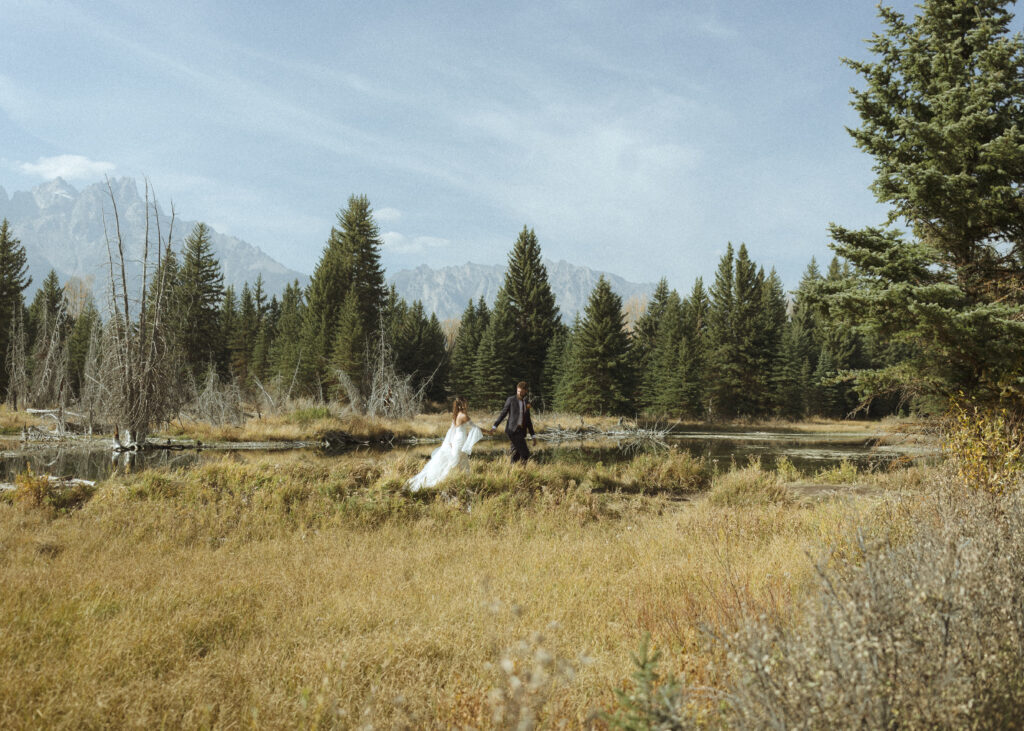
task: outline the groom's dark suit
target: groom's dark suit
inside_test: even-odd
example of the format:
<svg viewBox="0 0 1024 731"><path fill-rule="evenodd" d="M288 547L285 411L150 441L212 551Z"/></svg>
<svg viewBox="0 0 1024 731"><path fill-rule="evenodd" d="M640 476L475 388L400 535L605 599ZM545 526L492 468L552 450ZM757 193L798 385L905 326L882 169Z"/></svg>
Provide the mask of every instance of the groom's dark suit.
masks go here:
<svg viewBox="0 0 1024 731"><path fill-rule="evenodd" d="M494 423L494 429L507 417L506 430L512 444L512 462L529 460L530 453L526 443L526 433L534 437L534 429L528 405L525 399L519 399L516 394L508 398L498 418Z"/></svg>

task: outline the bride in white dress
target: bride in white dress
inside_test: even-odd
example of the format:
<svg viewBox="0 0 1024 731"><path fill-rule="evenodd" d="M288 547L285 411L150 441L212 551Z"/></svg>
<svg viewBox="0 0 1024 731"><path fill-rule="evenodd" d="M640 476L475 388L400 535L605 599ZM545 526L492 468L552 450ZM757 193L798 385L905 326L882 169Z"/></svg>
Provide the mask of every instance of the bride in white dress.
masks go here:
<svg viewBox="0 0 1024 731"><path fill-rule="evenodd" d="M483 436L483 431L470 421L466 409L466 400L458 397L453 403L452 423L440 447L434 450L429 461L418 474L409 480L405 485L414 493L425 487L432 487L446 478L454 468L464 472L469 472L469 457L473 447Z"/></svg>

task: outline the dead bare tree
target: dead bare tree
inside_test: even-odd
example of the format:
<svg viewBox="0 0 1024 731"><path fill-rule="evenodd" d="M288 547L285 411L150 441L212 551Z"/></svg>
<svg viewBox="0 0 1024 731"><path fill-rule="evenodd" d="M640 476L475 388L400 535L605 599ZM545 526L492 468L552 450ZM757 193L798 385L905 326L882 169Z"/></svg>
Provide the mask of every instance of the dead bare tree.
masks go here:
<svg viewBox="0 0 1024 731"><path fill-rule="evenodd" d="M245 414L242 401L242 393L236 381L222 383L215 369L211 367L208 371L201 390L197 390L195 398L183 408L188 416L217 425L227 424L240 425L245 421Z"/></svg>
<svg viewBox="0 0 1024 731"><path fill-rule="evenodd" d="M29 402L37 407L65 409L70 391L68 373L69 369L68 318L66 303L62 297L52 319L44 308L41 312L42 319L38 327L39 331L32 355L32 369Z"/></svg>
<svg viewBox="0 0 1024 731"><path fill-rule="evenodd" d="M107 187L112 209L112 221L104 211L104 227L108 252L111 314L103 338L102 366L95 376L104 399L100 412L136 445L143 446L152 426L172 418L182 404L182 390L180 386L181 358L168 319L170 308L170 284L167 280L163 259L171 249L175 213L172 205L168 235L163 240L157 199L147 179L145 183L145 230L142 243L141 282L135 302L127 273L128 251L113 189L108 178ZM151 248L156 250L156 262L151 261ZM151 228L155 228L155 240L151 239Z"/></svg>
<svg viewBox="0 0 1024 731"><path fill-rule="evenodd" d="M369 381L369 391L363 403L366 415L393 418L406 418L414 416L420 411L425 395L425 391L431 379L427 379L418 389L413 386L413 376L400 374L395 367L395 358L382 324L379 330L376 347L368 359Z"/></svg>
<svg viewBox="0 0 1024 731"><path fill-rule="evenodd" d="M9 378L7 400L9 405L17 411L19 404L25 405L28 399L30 388L27 364L27 339L24 320L24 310L20 307L12 322L12 329L9 347L6 356L6 367Z"/></svg>

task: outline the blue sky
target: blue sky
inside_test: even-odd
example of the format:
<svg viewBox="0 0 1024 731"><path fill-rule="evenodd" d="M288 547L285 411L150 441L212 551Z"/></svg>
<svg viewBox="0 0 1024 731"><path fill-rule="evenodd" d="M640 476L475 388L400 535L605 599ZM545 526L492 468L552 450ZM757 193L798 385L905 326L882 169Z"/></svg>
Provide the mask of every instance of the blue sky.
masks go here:
<svg viewBox="0 0 1024 731"><path fill-rule="evenodd" d="M0 184L11 194L58 174L80 186L118 175L149 176L164 207L249 241L291 267L310 273L340 210L353 192L369 195L385 240L382 259L389 272L422 264L502 263L523 225L535 229L545 255L647 282L666 276L673 287L687 291L698 274L709 280L727 242L746 243L755 261L777 268L787 286L794 287L811 256L828 261L827 223L855 226L883 222L885 212L870 195L871 159L855 149L844 127L858 124L847 91L859 81L838 59L868 57L864 40L880 28L875 4L866 0L786 2L429 2L83 2L0 0ZM893 6L912 13L910 1Z"/></svg>

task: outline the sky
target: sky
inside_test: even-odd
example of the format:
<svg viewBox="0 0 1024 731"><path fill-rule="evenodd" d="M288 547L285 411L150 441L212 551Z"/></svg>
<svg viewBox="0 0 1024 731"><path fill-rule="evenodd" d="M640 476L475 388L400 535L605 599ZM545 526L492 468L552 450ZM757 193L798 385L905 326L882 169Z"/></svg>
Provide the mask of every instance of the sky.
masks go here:
<svg viewBox="0 0 1024 731"><path fill-rule="evenodd" d="M524 225L535 231L544 256L612 272L636 282L667 281L685 294L699 275L709 282L728 242L746 244L752 258L794 288L812 256L827 265L829 222L852 227L884 223L886 211L871 195L872 159L855 148L846 128L859 124L848 91L861 81L839 58L869 59L865 40L881 28L875 3L867 0L610 2L599 0L527 2L197 2L0 0L0 183L11 195L59 175L78 187L120 176L149 177L164 208L250 242L293 269L312 273L336 219L352 194L368 195L384 242L381 261L389 272L425 264L435 267L468 262L502 265ZM913 3L899 0L890 5L912 15Z"/></svg>

